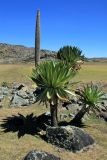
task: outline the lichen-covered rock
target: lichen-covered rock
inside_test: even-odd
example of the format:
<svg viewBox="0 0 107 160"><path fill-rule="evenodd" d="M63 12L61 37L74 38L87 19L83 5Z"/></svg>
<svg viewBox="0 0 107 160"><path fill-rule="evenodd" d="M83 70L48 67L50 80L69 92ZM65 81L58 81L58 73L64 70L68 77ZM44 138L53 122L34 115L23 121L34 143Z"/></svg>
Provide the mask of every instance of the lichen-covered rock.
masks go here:
<svg viewBox="0 0 107 160"><path fill-rule="evenodd" d="M23 90L21 90L17 92L17 95L23 98L24 99L28 99L29 97L27 93Z"/></svg>
<svg viewBox="0 0 107 160"><path fill-rule="evenodd" d="M25 84L19 83L14 83L13 85L13 89L17 90L21 90L24 86L25 88Z"/></svg>
<svg viewBox="0 0 107 160"><path fill-rule="evenodd" d="M10 106L13 107L27 106L29 105L29 100L27 99L25 99L21 97L16 94L12 97L12 98L10 102Z"/></svg>
<svg viewBox="0 0 107 160"><path fill-rule="evenodd" d="M9 88L7 87L0 87L0 94L6 96L9 94Z"/></svg>
<svg viewBox="0 0 107 160"><path fill-rule="evenodd" d="M30 152L29 152L25 158L23 159L26 160L60 160L60 158L53 155L54 154L49 154L49 153L35 150Z"/></svg>
<svg viewBox="0 0 107 160"><path fill-rule="evenodd" d="M36 96L34 95L34 91L24 84L14 84L11 90L11 96L10 94L11 98L9 98L10 100L10 106L12 107L16 107L27 106L31 104L34 104L36 101Z"/></svg>
<svg viewBox="0 0 107 160"><path fill-rule="evenodd" d="M89 147L89 146L94 144L95 142L93 138L88 134L79 128L77 127L71 126L67 126L65 127L48 127L46 131L46 135L47 139L48 142L57 146L58 147L63 148L70 151L75 152L83 150Z"/></svg>

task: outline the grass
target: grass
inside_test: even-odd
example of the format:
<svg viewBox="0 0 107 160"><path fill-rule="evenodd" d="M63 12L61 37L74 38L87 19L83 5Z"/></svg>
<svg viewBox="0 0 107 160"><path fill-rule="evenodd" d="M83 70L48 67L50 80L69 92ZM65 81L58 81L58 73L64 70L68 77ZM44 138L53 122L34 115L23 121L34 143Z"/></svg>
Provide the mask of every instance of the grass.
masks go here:
<svg viewBox="0 0 107 160"><path fill-rule="evenodd" d="M106 83L107 81L107 63L102 64L104 63L85 63L82 67L82 68L79 73L75 78L76 80L76 78L81 81L84 82L88 82L92 81L97 82L101 82Z"/></svg>
<svg viewBox="0 0 107 160"><path fill-rule="evenodd" d="M11 83L14 82L21 82L28 83L29 81L29 77L31 73L33 66L31 65L24 65L18 64L20 65L16 65L12 64L14 65L9 64L5 65L1 64L3 65L0 65L0 83L5 82Z"/></svg>
<svg viewBox="0 0 107 160"><path fill-rule="evenodd" d="M107 160L107 123L101 120L100 120L93 117L92 118L88 120L85 122L86 126L84 129L92 136L93 136L96 142L96 145L91 149L85 152L75 154L73 153L62 150L60 150L52 145L47 143L42 139L39 136L35 135L26 134L20 138L18 138L17 133L18 135L18 131L14 132L9 132L5 133L1 127L0 130L0 160L22 160L25 155L30 151L35 149L39 150L46 151L62 158L62 160L93 160ZM32 67L33 69L33 65L0 65L0 83L5 82L11 83L14 82L18 82L30 84L32 83L29 79L28 77L31 73ZM91 82L89 81L99 82L103 84L107 84L107 64L105 63L87 63L85 64L84 64L80 72L80 73L73 79L77 81L81 81L84 83ZM35 115L39 115L47 110L44 106L38 104L34 104L34 105L28 107L18 108L9 108L5 107L1 109L0 110L0 124L4 123L3 122L3 119L13 115L18 115L18 113L22 114L23 115L28 115L32 113ZM104 89L107 91L107 88Z"/></svg>
<svg viewBox="0 0 107 160"><path fill-rule="evenodd" d="M81 81L81 83L87 83L92 81L95 82L100 83L105 85L105 90L107 90L107 63L95 63L91 62L93 63L88 62L90 63L85 63L82 67L82 68L79 72L75 77L73 80L76 81ZM11 65L0 65L0 83L5 82L11 83L13 82L17 82L32 83L32 81L30 81L29 75L30 77L32 69L35 66L33 65L21 65L23 64L19 65L13 65L9 64Z"/></svg>
<svg viewBox="0 0 107 160"><path fill-rule="evenodd" d="M85 152L75 154L73 153L62 150L59 150L54 146L45 142L45 141L38 136L36 135L33 136L29 134L26 134L20 138L17 137L18 132L9 132L5 133L1 128L0 131L0 160L20 160L30 151L35 149L50 152L48 153L52 153L62 158L62 160L84 160L101 160L99 159L107 160L107 125L104 121L93 118L85 122L86 126L86 128L83 128L92 136L93 136L96 141L96 145L91 149ZM3 119L9 116L16 115L19 113L23 115L28 115L32 113L35 115L40 115L40 114L45 112L46 110L46 108L40 105L36 104L29 107L12 109L5 109L7 108L1 109L0 116L0 121L1 125L3 123Z"/></svg>

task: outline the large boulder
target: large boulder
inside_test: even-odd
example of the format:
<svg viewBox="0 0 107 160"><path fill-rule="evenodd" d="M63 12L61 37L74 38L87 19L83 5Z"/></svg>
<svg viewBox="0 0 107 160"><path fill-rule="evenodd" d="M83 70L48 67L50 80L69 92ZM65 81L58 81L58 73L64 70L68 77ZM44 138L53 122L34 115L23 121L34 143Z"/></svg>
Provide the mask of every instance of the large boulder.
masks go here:
<svg viewBox="0 0 107 160"><path fill-rule="evenodd" d="M94 144L95 142L93 138L88 134L79 128L77 127L71 126L67 126L65 127L48 127L46 131L46 135L47 139L48 142L57 146L58 147L63 148L70 151L75 152L77 152L88 148L89 146Z"/></svg>
<svg viewBox="0 0 107 160"><path fill-rule="evenodd" d="M26 160L60 160L60 158L53 155L54 154L49 154L49 153L35 150L30 152L29 152L25 158L23 159Z"/></svg>

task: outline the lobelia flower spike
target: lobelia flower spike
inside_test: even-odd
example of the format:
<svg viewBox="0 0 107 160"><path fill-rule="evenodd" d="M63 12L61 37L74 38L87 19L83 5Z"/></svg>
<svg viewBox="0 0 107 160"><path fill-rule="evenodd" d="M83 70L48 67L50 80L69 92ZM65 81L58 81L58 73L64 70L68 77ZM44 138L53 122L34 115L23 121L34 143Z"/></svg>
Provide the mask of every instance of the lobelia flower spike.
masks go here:
<svg viewBox="0 0 107 160"><path fill-rule="evenodd" d="M40 59L40 10L37 11L36 24L35 37L35 68L38 64Z"/></svg>

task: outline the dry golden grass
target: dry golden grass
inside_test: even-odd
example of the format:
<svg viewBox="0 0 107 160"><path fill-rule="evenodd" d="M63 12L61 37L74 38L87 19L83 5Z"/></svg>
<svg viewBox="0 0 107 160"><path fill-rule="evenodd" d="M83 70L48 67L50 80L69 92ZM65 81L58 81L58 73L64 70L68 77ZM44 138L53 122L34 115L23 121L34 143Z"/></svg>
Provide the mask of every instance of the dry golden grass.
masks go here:
<svg viewBox="0 0 107 160"><path fill-rule="evenodd" d="M76 81L81 81L81 83L87 83L92 81L95 82L99 83L100 82L101 84L105 84L105 90L107 90L107 63L92 63L94 62L90 63L88 62L83 65L82 64L82 68L79 72L75 77L73 80ZM8 64L6 65L0 65L0 83L5 82L11 83L14 82L31 83L32 83L32 82L29 77L31 75L32 69L35 66L33 65L28 64L26 65L27 64L21 65L23 64L15 65Z"/></svg>
<svg viewBox="0 0 107 160"><path fill-rule="evenodd" d="M96 141L96 145L94 147L87 151L79 153L74 154L76 153L68 152L63 150L59 150L54 146L45 142L45 141L38 136L33 136L29 134L25 134L23 137L19 138L18 139L17 133L19 132L10 132L4 133L2 129L0 129L0 160L22 160L23 157L30 151L35 149L39 150L46 151L62 158L62 160L87 160L98 160L102 159L103 160L107 160L107 125L106 123L102 121L97 119L97 120L93 118L93 119L88 120L85 124L87 125L85 129L91 136L93 136ZM0 121L1 125L3 123L2 120L7 117L9 116L16 115L19 113L20 113L23 115L27 115L33 113L35 114L33 115L38 115L46 111L46 108L37 104L30 107L11 109L1 109L0 116Z"/></svg>
<svg viewBox="0 0 107 160"><path fill-rule="evenodd" d="M76 80L76 78L81 81L84 82L88 82L92 81L97 82L105 82L106 84L107 80L107 63L85 63L82 67L82 68L78 74L75 78Z"/></svg>
<svg viewBox="0 0 107 160"><path fill-rule="evenodd" d="M29 82L29 77L31 74L31 70L32 72L33 65L26 65L18 64L20 65L11 64L13 65L9 64L5 64L7 65L2 64L1 66L0 64L0 80L1 84L3 82L13 83L11 82L23 82L21 83L25 82L23 83Z"/></svg>

